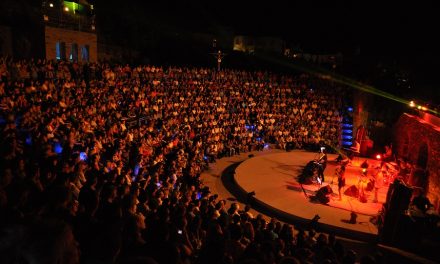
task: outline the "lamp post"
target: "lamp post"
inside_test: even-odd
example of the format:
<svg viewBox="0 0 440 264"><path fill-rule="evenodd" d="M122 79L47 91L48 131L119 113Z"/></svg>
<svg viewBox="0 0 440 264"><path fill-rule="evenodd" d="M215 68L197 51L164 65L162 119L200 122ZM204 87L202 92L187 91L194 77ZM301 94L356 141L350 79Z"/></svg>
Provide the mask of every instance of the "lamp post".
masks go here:
<svg viewBox="0 0 440 264"><path fill-rule="evenodd" d="M221 67L221 63L223 59L227 54L221 52L221 50L217 50L219 51L216 53L211 53L211 55L212 55L216 58L217 62L217 70L220 71Z"/></svg>

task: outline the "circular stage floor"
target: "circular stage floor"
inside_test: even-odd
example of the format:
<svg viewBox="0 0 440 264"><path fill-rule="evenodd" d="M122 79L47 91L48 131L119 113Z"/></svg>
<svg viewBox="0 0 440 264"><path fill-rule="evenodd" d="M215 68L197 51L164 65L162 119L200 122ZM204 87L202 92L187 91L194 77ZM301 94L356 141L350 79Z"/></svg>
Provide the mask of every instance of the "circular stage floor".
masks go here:
<svg viewBox="0 0 440 264"><path fill-rule="evenodd" d="M377 227L370 220L377 215L385 200L388 187L384 187L379 190L379 203L372 202L375 194L367 192L368 202L362 203L356 198L344 195L340 202L337 193L337 178L332 179L334 184L330 184L337 165L332 163L337 155L328 154L329 160L325 173L325 181L321 187L317 184L307 185L301 185L297 180L298 175L301 174L302 168L311 160L317 158L318 154L304 151L292 151L258 156L250 158L242 162L235 170L234 180L241 190L247 193L255 191L254 197L256 202L273 211L275 216L279 213L291 216L293 220L308 221L318 214L320 218L319 223L327 230L334 230L346 233L355 233L371 238L376 236L378 232ZM316 190L325 185L330 185L335 193L331 196L331 200L327 205L310 201L310 197L314 195ZM366 159L361 159L348 166L346 170L346 188L352 185L358 186L360 172L359 163ZM348 223L352 211L357 213L357 224ZM379 166L379 162L375 160L368 160L371 169ZM370 173L374 174L374 170L370 169Z"/></svg>

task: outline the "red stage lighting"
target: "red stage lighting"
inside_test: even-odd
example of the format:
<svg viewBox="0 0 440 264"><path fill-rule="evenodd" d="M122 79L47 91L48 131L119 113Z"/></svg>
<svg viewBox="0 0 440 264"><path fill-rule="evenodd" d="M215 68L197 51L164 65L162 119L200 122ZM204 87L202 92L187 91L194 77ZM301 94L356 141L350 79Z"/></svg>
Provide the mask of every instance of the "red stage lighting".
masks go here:
<svg viewBox="0 0 440 264"><path fill-rule="evenodd" d="M381 155L379 154L377 154L376 157L377 160L381 160Z"/></svg>

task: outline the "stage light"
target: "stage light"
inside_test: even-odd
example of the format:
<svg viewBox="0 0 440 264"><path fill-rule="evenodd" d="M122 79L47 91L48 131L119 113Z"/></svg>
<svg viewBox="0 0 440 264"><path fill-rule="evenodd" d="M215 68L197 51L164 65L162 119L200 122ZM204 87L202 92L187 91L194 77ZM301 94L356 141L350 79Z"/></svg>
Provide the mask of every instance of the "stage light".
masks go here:
<svg viewBox="0 0 440 264"><path fill-rule="evenodd" d="M418 104L417 109L421 110L422 107L419 105Z"/></svg>
<svg viewBox="0 0 440 264"><path fill-rule="evenodd" d="M63 9L67 12L70 10L68 9L70 8L66 7Z"/></svg>
<svg viewBox="0 0 440 264"><path fill-rule="evenodd" d="M414 101L410 101L409 106L411 107L415 107L415 105Z"/></svg>
<svg viewBox="0 0 440 264"><path fill-rule="evenodd" d="M312 229L317 229L318 225L318 222L321 217L317 214L309 221L309 228Z"/></svg>
<svg viewBox="0 0 440 264"><path fill-rule="evenodd" d="M424 105L423 107L422 105L421 110L426 111L427 109Z"/></svg>
<svg viewBox="0 0 440 264"><path fill-rule="evenodd" d="M367 169L365 168L364 169L363 167L362 172L364 175L367 171Z"/></svg>
<svg viewBox="0 0 440 264"><path fill-rule="evenodd" d="M54 6L53 3L50 3L49 6L52 7Z"/></svg>
<svg viewBox="0 0 440 264"><path fill-rule="evenodd" d="M351 146L353 143L350 141L343 141L343 145L347 145Z"/></svg>
<svg viewBox="0 0 440 264"><path fill-rule="evenodd" d="M376 157L377 160L380 160L381 159L381 155L379 154L377 154Z"/></svg>

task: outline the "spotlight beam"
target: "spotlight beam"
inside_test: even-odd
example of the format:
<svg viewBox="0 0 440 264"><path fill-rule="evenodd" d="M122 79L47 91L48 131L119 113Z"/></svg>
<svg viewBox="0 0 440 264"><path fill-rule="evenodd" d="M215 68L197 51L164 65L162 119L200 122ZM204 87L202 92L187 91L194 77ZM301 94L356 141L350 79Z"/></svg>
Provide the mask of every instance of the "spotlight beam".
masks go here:
<svg viewBox="0 0 440 264"><path fill-rule="evenodd" d="M287 67L314 75L320 77L323 75L327 76L331 80L337 83L346 85L352 88L365 92L386 98L390 100L405 104L406 105L410 104L410 101L397 96L392 94L378 89L372 86L364 84L360 82L338 74L334 73L322 68L314 67L282 61L268 56L256 55L260 58L272 63L276 63ZM438 112L432 109L427 109L426 111L436 114L438 114Z"/></svg>

